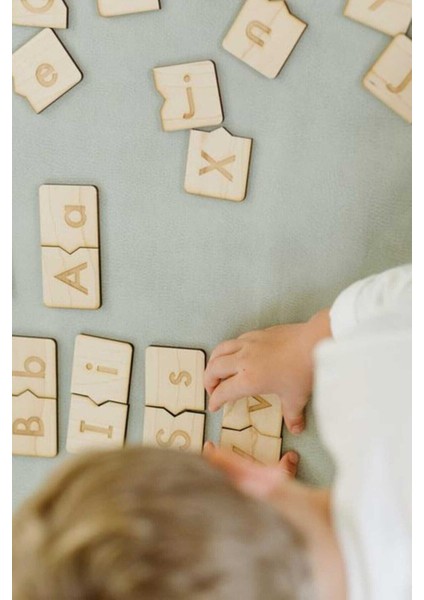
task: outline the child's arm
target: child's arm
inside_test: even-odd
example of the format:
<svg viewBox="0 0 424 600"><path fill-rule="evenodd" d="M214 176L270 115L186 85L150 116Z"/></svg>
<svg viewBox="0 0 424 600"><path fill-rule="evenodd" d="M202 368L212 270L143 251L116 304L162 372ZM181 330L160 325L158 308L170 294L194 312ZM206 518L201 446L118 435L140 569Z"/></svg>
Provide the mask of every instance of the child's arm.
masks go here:
<svg viewBox="0 0 424 600"><path fill-rule="evenodd" d="M313 349L320 340L331 336L329 309L323 309L305 323L281 325L262 330L247 333L234 340L230 340L219 344L212 354L205 375L205 386L210 396L209 410L216 411L224 404L248 395L274 393L282 399L285 424L292 433L300 433L304 427L303 410L312 391L313 375Z"/></svg>

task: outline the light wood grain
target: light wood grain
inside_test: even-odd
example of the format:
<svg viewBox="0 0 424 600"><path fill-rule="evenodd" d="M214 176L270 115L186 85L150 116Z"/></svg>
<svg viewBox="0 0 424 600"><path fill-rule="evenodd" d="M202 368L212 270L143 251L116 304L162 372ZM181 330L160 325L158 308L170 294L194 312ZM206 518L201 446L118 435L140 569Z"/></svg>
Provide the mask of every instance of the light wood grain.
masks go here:
<svg viewBox="0 0 424 600"><path fill-rule="evenodd" d="M400 34L395 37L364 78L363 83L365 87L369 91L409 123L412 123L412 42L407 36Z"/></svg>
<svg viewBox="0 0 424 600"><path fill-rule="evenodd" d="M215 65L211 60L191 63L160 67L153 69L154 80L156 88L164 99L164 103L161 109L161 116L162 126L165 131L171 131L217 125L223 122L223 116Z"/></svg>
<svg viewBox="0 0 424 600"><path fill-rule="evenodd" d="M412 17L412 0L348 0L345 7L344 15L361 23L392 36L402 33L406 33L410 25Z"/></svg>
<svg viewBox="0 0 424 600"><path fill-rule="evenodd" d="M14 455L21 455L37 457L54 457L57 453L57 400L54 398L46 398L38 397L28 390L21 394L12 396L12 451Z"/></svg>
<svg viewBox="0 0 424 600"><path fill-rule="evenodd" d="M259 433L252 427L241 431L237 431L223 428L221 432L221 447L228 449L236 454L245 458L251 460L265 464L277 464L281 456L281 448L282 442L281 438L263 435Z"/></svg>
<svg viewBox="0 0 424 600"><path fill-rule="evenodd" d="M275 78L281 70L308 25L291 14L284 0L246 0L240 12L223 41L223 47L229 52L268 78Z"/></svg>
<svg viewBox="0 0 424 600"><path fill-rule="evenodd" d="M175 417L168 413L165 409L146 407L144 414L144 425L143 444L150 446L200 453L202 452L204 436L205 415L201 413L185 412Z"/></svg>
<svg viewBox="0 0 424 600"><path fill-rule="evenodd" d="M68 10L64 0L12 0L12 24L16 25L59 29L67 28L68 16Z"/></svg>
<svg viewBox="0 0 424 600"><path fill-rule="evenodd" d="M42 247L43 294L44 304L49 307L91 309L97 309L101 306L100 283L99 250L82 248L73 253L69 254L60 248L54 247Z"/></svg>
<svg viewBox="0 0 424 600"><path fill-rule="evenodd" d="M147 11L158 10L160 9L160 4L159 0L97 0L98 11L101 16L108 17L128 14L135 13L139 13Z"/></svg>
<svg viewBox="0 0 424 600"><path fill-rule="evenodd" d="M87 396L98 404L109 401L126 404L128 399L133 351L133 346L128 343L81 334L76 337L74 351L71 385L72 394Z"/></svg>
<svg viewBox="0 0 424 600"><path fill-rule="evenodd" d="M224 408L224 413L222 425L225 428L229 428L239 430L252 426L260 433L268 436L281 437L283 422L283 416L281 400L276 395L270 394L265 395L261 395L245 397L233 403L227 403Z"/></svg>
<svg viewBox="0 0 424 600"><path fill-rule="evenodd" d="M72 394L69 416L66 448L69 453L79 453L88 450L118 448L124 446L128 408L127 404L109 402L99 405L87 397Z"/></svg>
<svg viewBox="0 0 424 600"><path fill-rule="evenodd" d="M44 29L13 53L12 62L12 72L15 92L27 98L35 112L39 113L81 81L82 75L72 59L53 31L49 29Z"/></svg>
<svg viewBox="0 0 424 600"><path fill-rule="evenodd" d="M234 201L240 201L245 200L252 144L252 139L234 136L222 127L211 132L192 130L190 134L184 188L186 192L192 194Z"/></svg>
<svg viewBox="0 0 424 600"><path fill-rule="evenodd" d="M54 339L17 336L13 336L12 341L12 395L18 395L27 390L40 397L56 399L57 395L57 376L56 353L56 343Z"/></svg>
<svg viewBox="0 0 424 600"><path fill-rule="evenodd" d="M205 363L205 355L203 351L199 350L151 346L146 349L145 356L145 405L167 408L174 415L186 410L205 410L205 392L203 382Z"/></svg>
<svg viewBox="0 0 424 600"><path fill-rule="evenodd" d="M39 191L41 245L60 247L70 254L79 248L99 248L98 198L97 188L93 186L64 185L41 185Z"/></svg>

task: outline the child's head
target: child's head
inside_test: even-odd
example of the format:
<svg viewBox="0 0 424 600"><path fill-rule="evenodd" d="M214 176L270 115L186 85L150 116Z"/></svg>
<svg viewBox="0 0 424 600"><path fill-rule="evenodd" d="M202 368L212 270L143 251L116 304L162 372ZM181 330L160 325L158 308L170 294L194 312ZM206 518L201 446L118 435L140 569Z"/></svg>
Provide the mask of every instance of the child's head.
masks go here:
<svg viewBox="0 0 424 600"><path fill-rule="evenodd" d="M16 515L14 526L14 600L235 600L295 600L307 598L309 576L302 545L297 535L271 507L249 498L234 488L221 473L209 466L201 457L169 451L134 447L125 450L88 454L75 460L53 477L44 489L24 505Z"/></svg>

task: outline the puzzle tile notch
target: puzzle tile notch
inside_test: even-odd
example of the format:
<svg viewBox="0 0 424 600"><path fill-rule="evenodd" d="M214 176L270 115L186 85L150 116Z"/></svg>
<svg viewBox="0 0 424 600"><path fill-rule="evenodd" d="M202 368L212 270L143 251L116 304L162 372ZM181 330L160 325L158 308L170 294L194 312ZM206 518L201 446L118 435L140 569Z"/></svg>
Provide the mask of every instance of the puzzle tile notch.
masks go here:
<svg viewBox="0 0 424 600"><path fill-rule="evenodd" d="M69 54L55 33L50 29L44 29L13 53L12 62L13 86L16 93L26 98L36 113L41 112L82 80L82 74Z"/></svg>
<svg viewBox="0 0 424 600"><path fill-rule="evenodd" d="M241 431L223 428L221 432L221 447L225 448L246 459L263 464L275 464L279 462L281 456L282 438L260 434L254 427L250 427Z"/></svg>
<svg viewBox="0 0 424 600"><path fill-rule="evenodd" d="M412 18L412 0L347 0L344 11L345 16L379 31L391 36L394 36L400 33L406 33L409 28Z"/></svg>
<svg viewBox="0 0 424 600"><path fill-rule="evenodd" d="M262 394L243 398L233 403L229 403L225 405L222 427L230 429L242 430L252 426L261 434L276 437L281 437L283 424L283 416L281 400L275 394Z"/></svg>
<svg viewBox="0 0 424 600"><path fill-rule="evenodd" d="M68 8L63 0L12 0L12 24L14 25L60 29L65 29L68 25Z"/></svg>
<svg viewBox="0 0 424 600"><path fill-rule="evenodd" d="M191 194L239 202L245 199L246 195L252 145L252 139L234 136L223 127L210 132L191 129L189 143L184 188L186 192Z"/></svg>
<svg viewBox="0 0 424 600"><path fill-rule="evenodd" d="M21 455L37 457L52 457L57 455L57 384L56 343L54 339L13 336L12 341L12 449L13 455Z"/></svg>
<svg viewBox="0 0 424 600"><path fill-rule="evenodd" d="M412 124L412 41L405 35L399 33L391 42L365 76L363 80L364 87L385 104L408 122Z"/></svg>
<svg viewBox="0 0 424 600"><path fill-rule="evenodd" d="M215 64L211 60L154 68L153 73L155 87L164 100L161 110L161 117L163 131L172 131L217 125L223 122L222 107Z"/></svg>
<svg viewBox="0 0 424 600"><path fill-rule="evenodd" d="M144 424L143 443L149 446L201 453L203 448L205 420L205 414L191 411L186 411L176 416L171 415L166 409L146 406L144 414Z"/></svg>
<svg viewBox="0 0 424 600"><path fill-rule="evenodd" d="M246 0L242 8L223 41L223 48L268 78L275 78L280 72L308 25L303 21L291 14L284 0Z"/></svg>
<svg viewBox="0 0 424 600"><path fill-rule="evenodd" d="M49 307L89 309L98 309L101 304L100 275L99 227L98 216L98 192L96 186L54 185L42 185L39 190L40 206L40 224L42 251L43 290L44 304Z"/></svg>

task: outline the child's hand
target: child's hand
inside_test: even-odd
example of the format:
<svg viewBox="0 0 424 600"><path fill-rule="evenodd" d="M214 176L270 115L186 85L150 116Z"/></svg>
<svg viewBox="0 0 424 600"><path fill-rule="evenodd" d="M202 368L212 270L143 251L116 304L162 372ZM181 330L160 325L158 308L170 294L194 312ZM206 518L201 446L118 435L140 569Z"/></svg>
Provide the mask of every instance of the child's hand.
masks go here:
<svg viewBox="0 0 424 600"><path fill-rule="evenodd" d="M229 340L218 345L211 355L205 374L205 386L209 396L209 411L216 411L227 402L235 401L245 396L273 393L278 395L282 401L285 424L292 433L299 434L304 428L303 410L312 391L313 377L313 349L320 340L331 336L329 317L329 310L325 309L319 312L306 323L281 325L262 330L247 333L234 340Z"/></svg>

